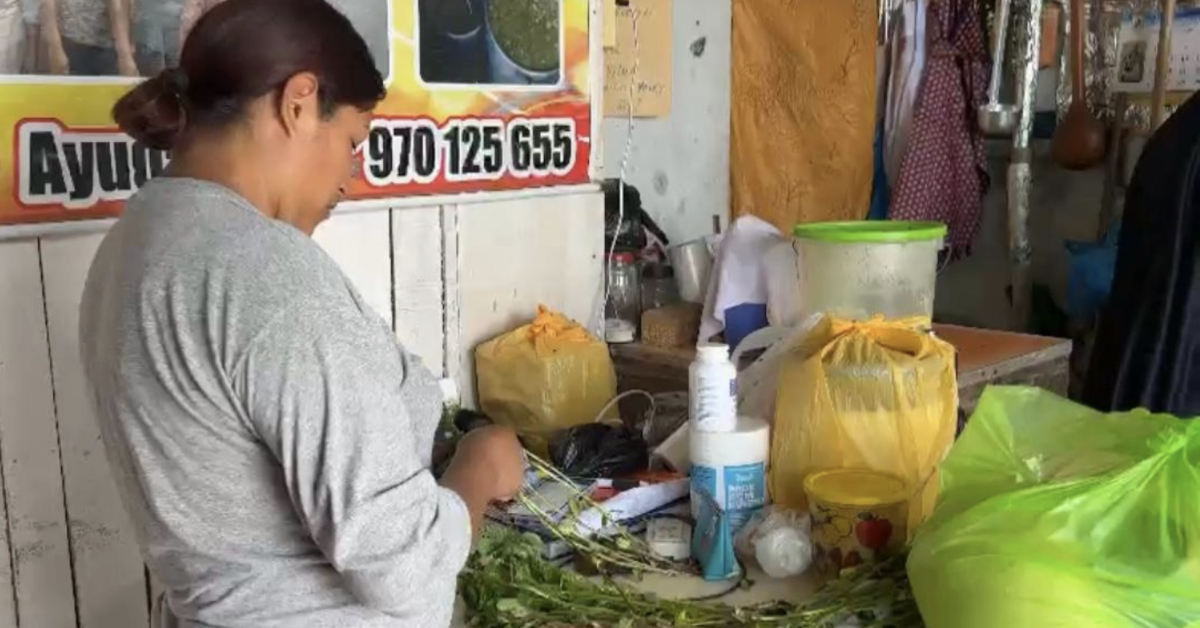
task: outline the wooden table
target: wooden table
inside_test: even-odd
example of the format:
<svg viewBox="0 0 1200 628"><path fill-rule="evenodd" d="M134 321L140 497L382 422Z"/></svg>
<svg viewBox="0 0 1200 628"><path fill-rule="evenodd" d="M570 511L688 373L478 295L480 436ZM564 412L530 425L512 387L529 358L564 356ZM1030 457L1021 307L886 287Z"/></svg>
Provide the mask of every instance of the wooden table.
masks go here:
<svg viewBox="0 0 1200 628"><path fill-rule="evenodd" d="M1069 360L1072 346L1070 340L947 325L934 325L935 333L956 347L960 407L968 413L973 410L984 388L990 384L1014 384L1038 386L1066 396L1069 379ZM686 391L688 383L688 368L694 357L694 349L664 349L633 344L612 346L620 390L641 389L654 393ZM816 587L816 580L810 575L784 580L773 580L763 577L755 578L755 586L737 592L722 600L732 604L749 604L771 600L800 601L807 598ZM664 597L691 598L718 590L727 585L708 583L692 578L671 579L648 575L639 587ZM453 628L466 626L461 605L457 608Z"/></svg>
<svg viewBox="0 0 1200 628"><path fill-rule="evenodd" d="M957 375L961 408L967 412L973 411L986 386L1008 384L1040 387L1062 396L1067 396L1070 379L1070 360L1073 344L1069 339L1053 338L993 330L934 324L934 330L937 335L957 348Z"/></svg>
<svg viewBox="0 0 1200 628"><path fill-rule="evenodd" d="M960 408L968 413L973 411L985 386L995 384L1012 384L1037 386L1065 396L1068 390L1069 378L1069 364L1072 347L1071 340L1038 336L1002 331L934 324L934 333L956 347ZM694 356L694 349L666 349L633 344L612 346L612 351L620 390L641 389L654 393L680 391L686 391L688 384L688 368Z"/></svg>

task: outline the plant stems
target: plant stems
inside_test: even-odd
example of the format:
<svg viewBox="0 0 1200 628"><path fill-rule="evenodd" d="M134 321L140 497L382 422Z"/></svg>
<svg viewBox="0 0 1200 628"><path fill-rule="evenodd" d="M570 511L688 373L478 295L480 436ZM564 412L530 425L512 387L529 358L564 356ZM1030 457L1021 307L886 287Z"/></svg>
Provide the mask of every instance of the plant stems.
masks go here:
<svg viewBox="0 0 1200 628"><path fill-rule="evenodd" d="M555 537L602 567L603 582L598 583L554 565L542 558L543 543L535 536L503 528L488 529L460 578L460 591L470 611L470 625L476 628L565 628L584 626L591 628L833 628L853 618L861 628L918 628L923 625L908 586L904 557L853 570L819 590L810 601L799 605L774 603L737 608L721 604L660 599L629 588L613 580L604 566L671 575L690 573L653 554L642 539L636 538L620 525L613 526L612 537L594 537L578 532L572 519L559 523L538 504L532 493L524 492L517 498ZM573 486L572 481L536 456L528 456L533 469L549 479ZM596 507L595 503L581 491L573 497L572 512L578 515L578 506Z"/></svg>
<svg viewBox="0 0 1200 628"><path fill-rule="evenodd" d="M586 626L600 628L832 628L850 618L857 618L862 628L915 628L922 625L907 585L902 558L851 573L820 590L811 601L798 605L775 603L738 608L712 603L663 600L628 588L610 579L597 583L557 567L541 558L542 543L534 537L507 530L490 530L459 581L471 614L471 625L480 628L517 628Z"/></svg>

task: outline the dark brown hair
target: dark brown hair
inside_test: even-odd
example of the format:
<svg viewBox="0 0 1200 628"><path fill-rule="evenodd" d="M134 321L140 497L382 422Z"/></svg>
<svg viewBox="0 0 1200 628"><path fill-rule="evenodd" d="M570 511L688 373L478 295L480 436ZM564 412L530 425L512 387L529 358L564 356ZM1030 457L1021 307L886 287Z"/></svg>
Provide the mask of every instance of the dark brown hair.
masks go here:
<svg viewBox="0 0 1200 628"><path fill-rule="evenodd" d="M182 133L223 127L240 118L249 102L280 90L290 78L301 72L312 72L318 79L322 114L331 115L338 106L351 105L367 111L385 96L384 83L366 43L342 13L323 0L228 0L208 11L195 25L183 47L179 68L170 68L145 81L123 96L112 109L113 118L123 131L152 148L167 150L174 148Z"/></svg>

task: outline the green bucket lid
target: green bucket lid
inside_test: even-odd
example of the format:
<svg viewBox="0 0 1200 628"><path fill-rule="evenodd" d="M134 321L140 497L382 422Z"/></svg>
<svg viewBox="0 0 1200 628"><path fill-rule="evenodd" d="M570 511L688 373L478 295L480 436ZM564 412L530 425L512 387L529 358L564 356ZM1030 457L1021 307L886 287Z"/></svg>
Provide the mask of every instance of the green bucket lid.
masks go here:
<svg viewBox="0 0 1200 628"><path fill-rule="evenodd" d="M839 243L898 243L935 240L940 240L946 236L947 228L945 224L936 222L900 221L876 220L878 221L857 221L804 223L794 226L793 233L797 238Z"/></svg>

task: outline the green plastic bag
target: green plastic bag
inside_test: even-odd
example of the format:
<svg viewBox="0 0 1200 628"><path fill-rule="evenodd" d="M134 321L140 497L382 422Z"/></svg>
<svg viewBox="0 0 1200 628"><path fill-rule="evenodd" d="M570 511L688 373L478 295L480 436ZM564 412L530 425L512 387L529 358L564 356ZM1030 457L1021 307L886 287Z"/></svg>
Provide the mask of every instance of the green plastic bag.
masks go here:
<svg viewBox="0 0 1200 628"><path fill-rule="evenodd" d="M1200 422L1141 412L1102 414L1038 389L997 387L987 389L966 429L942 465L940 500L932 518L919 530L907 567L915 595L927 628L1200 628Z"/></svg>

